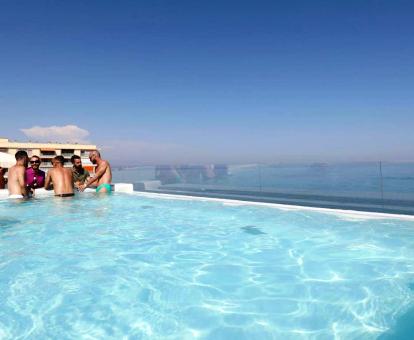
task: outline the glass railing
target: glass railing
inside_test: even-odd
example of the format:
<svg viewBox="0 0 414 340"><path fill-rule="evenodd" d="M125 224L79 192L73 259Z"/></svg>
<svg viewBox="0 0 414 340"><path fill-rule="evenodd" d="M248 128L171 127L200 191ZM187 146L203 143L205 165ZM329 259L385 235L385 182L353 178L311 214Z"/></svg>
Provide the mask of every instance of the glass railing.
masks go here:
<svg viewBox="0 0 414 340"><path fill-rule="evenodd" d="M410 214L414 214L414 163L366 162L368 163L346 163L336 164L320 163L298 164L253 164L231 165L220 164L200 165L176 165L146 166L130 168L114 168L113 173L114 181L134 183L134 190L214 197L230 198L266 202L346 209Z"/></svg>

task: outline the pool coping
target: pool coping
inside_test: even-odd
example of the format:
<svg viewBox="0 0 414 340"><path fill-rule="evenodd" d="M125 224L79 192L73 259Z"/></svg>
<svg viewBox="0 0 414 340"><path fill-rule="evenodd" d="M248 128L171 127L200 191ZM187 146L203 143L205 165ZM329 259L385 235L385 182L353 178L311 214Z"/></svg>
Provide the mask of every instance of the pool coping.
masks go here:
<svg viewBox="0 0 414 340"><path fill-rule="evenodd" d="M127 193L132 195L141 196L152 198L159 198L181 200L206 201L227 203L227 205L240 206L262 206L288 211L310 211L333 215L344 217L351 220L374 219L393 219L409 221L414 221L414 216L410 215L387 213L349 210L330 208L314 207L298 205L251 201L241 200L222 198L206 197L177 194L158 193L137 191Z"/></svg>
<svg viewBox="0 0 414 340"><path fill-rule="evenodd" d="M406 221L414 221L414 215L363 211L356 210L318 207L300 205L263 202L225 198L207 197L182 194L160 193L137 191L133 190L133 184L129 183L116 183L112 185L115 192L152 198L157 198L181 200L220 202L227 205L238 206L257 206L268 207L280 210L289 211L310 211L333 215L343 218L356 221L358 220L375 219L394 219ZM47 191L40 188L38 197L53 197L53 191ZM8 198L8 193L7 189L0 189L0 200L4 200ZM88 188L87 192L94 192L96 191Z"/></svg>

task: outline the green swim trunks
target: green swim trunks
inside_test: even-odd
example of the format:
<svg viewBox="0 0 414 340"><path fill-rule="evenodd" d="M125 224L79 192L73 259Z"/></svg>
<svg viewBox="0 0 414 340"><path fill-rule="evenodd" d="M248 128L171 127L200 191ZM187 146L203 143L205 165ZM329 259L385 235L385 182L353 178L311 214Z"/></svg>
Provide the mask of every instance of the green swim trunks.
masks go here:
<svg viewBox="0 0 414 340"><path fill-rule="evenodd" d="M104 183L100 185L96 188L96 192L98 192L103 188L105 188L109 194L110 191L111 193L111 185L107 183Z"/></svg>

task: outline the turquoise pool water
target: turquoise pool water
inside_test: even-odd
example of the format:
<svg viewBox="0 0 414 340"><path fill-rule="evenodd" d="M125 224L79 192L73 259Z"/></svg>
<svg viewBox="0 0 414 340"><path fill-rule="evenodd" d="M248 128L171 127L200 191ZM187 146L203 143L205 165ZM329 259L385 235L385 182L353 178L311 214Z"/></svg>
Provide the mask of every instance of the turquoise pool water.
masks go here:
<svg viewBox="0 0 414 340"><path fill-rule="evenodd" d="M414 222L389 219L361 219L304 210L291 211L259 206L240 206L218 202L163 199L121 194L99 197L89 193L73 199L44 198L20 203L0 200L0 339L128 338L212 339L366 339L403 337L413 333L411 328L414 302Z"/></svg>

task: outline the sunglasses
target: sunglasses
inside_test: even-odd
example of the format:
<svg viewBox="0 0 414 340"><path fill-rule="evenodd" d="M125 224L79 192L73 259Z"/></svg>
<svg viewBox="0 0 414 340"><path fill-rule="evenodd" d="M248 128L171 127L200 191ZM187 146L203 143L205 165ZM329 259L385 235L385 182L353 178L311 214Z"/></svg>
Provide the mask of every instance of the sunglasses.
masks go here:
<svg viewBox="0 0 414 340"><path fill-rule="evenodd" d="M40 161L38 160L34 161L30 161L30 164L40 164Z"/></svg>

